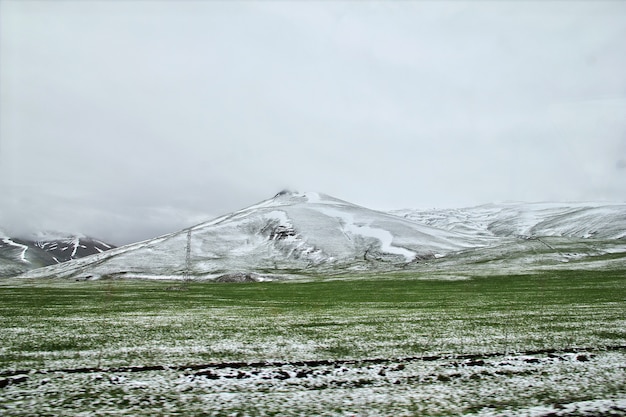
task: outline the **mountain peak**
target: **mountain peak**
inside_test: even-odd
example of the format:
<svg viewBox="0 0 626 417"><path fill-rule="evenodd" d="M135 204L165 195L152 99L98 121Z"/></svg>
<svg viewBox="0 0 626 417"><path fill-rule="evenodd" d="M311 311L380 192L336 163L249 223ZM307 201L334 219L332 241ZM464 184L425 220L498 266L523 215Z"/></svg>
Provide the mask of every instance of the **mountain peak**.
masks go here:
<svg viewBox="0 0 626 417"><path fill-rule="evenodd" d="M302 192L289 190L282 190L273 197L270 201L276 202L280 205L287 204L310 203L317 204L349 205L354 207L354 204L348 202L323 193L311 191Z"/></svg>
<svg viewBox="0 0 626 417"><path fill-rule="evenodd" d="M319 193L313 192L300 192L298 191L285 189L276 194L273 198L279 200L290 199L294 199L300 201L307 201L311 199L316 200L314 199L319 199Z"/></svg>
<svg viewBox="0 0 626 417"><path fill-rule="evenodd" d="M284 189L280 191L273 197L276 198L292 195L298 192L288 189Z"/></svg>
<svg viewBox="0 0 626 417"><path fill-rule="evenodd" d="M283 190L272 198L246 208L172 234L122 247L65 265L60 265L54 270L40 271L34 275L53 273L57 276L81 276L88 268L90 277L178 277L189 276L201 278L215 277L232 272L280 273L284 271L332 271L348 269L391 268L438 256L467 247L468 243L463 236L421 225L399 217L368 209L318 192L300 192Z"/></svg>

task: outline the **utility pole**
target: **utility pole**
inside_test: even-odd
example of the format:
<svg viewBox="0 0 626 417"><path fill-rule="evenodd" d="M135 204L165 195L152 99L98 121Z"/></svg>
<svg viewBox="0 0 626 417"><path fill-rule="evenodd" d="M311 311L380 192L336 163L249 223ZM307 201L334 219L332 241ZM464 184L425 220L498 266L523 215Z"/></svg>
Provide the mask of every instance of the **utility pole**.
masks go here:
<svg viewBox="0 0 626 417"><path fill-rule="evenodd" d="M186 287L191 279L191 238L192 230L190 227L187 232L186 247L185 269L184 274L184 284Z"/></svg>

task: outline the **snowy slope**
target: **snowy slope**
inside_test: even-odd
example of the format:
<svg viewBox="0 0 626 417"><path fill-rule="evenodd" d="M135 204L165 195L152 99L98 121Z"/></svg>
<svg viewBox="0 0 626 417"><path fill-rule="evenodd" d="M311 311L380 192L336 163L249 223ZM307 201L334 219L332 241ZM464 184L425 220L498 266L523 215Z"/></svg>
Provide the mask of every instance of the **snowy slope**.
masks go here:
<svg viewBox="0 0 626 417"><path fill-rule="evenodd" d="M32 268L31 262L26 259L27 246L14 241L0 230L0 277L16 275ZM44 265L35 265L35 267L42 266Z"/></svg>
<svg viewBox="0 0 626 417"><path fill-rule="evenodd" d="M551 267L568 264L603 266L602 262L622 265L626 260L626 204L586 204L518 203L493 204L464 209L423 211L407 210L385 213L364 208L323 194L282 192L273 198L252 206L178 232L26 273L23 277L70 277L78 279L94 279L105 277L151 278L155 279L212 278L220 280L253 280L268 274L285 274L307 272L328 273L364 270L394 270L400 268L416 268L420 270L459 269L478 266L492 267L496 271ZM19 259L20 246L18 242L11 249ZM75 244L71 252L80 253Z"/></svg>
<svg viewBox="0 0 626 417"><path fill-rule="evenodd" d="M41 233L34 239L26 239L9 237L6 233L0 231L0 276L9 276L18 274L28 270L56 264L103 252L115 247L104 242L89 237L76 235Z"/></svg>
<svg viewBox="0 0 626 417"><path fill-rule="evenodd" d="M31 245L35 246L43 250L51 256L55 263L60 263L79 258L103 252L116 247L101 241L90 237L78 235L53 237L48 235L40 235L38 239L34 241L26 241Z"/></svg>
<svg viewBox="0 0 626 417"><path fill-rule="evenodd" d="M449 274L455 271L466 274L477 273L517 273L545 269L598 269L626 267L626 204L586 203L504 203L457 209L419 210L399 210L392 213L425 225L462 233L481 239L490 239L490 246L458 252L453 255L421 267L422 271L428 270L433 272L444 271Z"/></svg>
<svg viewBox="0 0 626 417"><path fill-rule="evenodd" d="M323 194L282 192L273 198L244 209L169 235L119 248L100 254L28 273L30 277L57 276L84 278L96 278L104 276L160 278L185 277L215 277L237 271L277 272L310 270L361 269L384 266L390 268L425 259L437 257L463 249L485 244L482 240L422 225L394 215L370 210Z"/></svg>
<svg viewBox="0 0 626 417"><path fill-rule="evenodd" d="M626 204L583 203L502 203L459 209L420 210L398 210L391 213L419 223L446 230L486 237L563 237L609 239L626 239Z"/></svg>

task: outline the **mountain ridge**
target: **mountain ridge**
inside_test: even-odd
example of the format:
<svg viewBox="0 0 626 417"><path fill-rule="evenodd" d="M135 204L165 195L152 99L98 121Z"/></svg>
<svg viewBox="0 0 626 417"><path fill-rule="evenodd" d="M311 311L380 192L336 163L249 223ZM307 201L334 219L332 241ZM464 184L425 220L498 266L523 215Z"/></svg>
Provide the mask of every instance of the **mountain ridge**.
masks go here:
<svg viewBox="0 0 626 417"><path fill-rule="evenodd" d="M1 276L15 275L29 270L66 262L72 260L99 253L115 248L114 246L95 238L80 234L68 234L44 232L30 238L11 237L6 233L0 231L0 272Z"/></svg>
<svg viewBox="0 0 626 417"><path fill-rule="evenodd" d="M485 205L472 208L423 211L414 210L376 211L321 193L283 191L271 198L242 209L175 232L61 264L26 272L23 277L63 277L81 279L116 278L191 279L229 280L225 277L281 276L297 273L333 274L349 272L419 268L424 263L432 263L442 258L466 262L485 257L479 253L509 253L514 248L518 257L520 248L533 246L520 243L520 239L532 239L547 234L553 236L575 239L626 241L626 205L617 204L608 209L601 204L581 206L553 203L514 203ZM595 256L604 252L595 249L579 256ZM557 263L566 257L558 254L554 258ZM611 253L622 251L618 245Z"/></svg>
<svg viewBox="0 0 626 417"><path fill-rule="evenodd" d="M535 237L555 236L585 238L618 239L626 239L626 203L571 202L567 203L541 202L530 203L518 202L506 202L504 203L492 203L472 207L453 209L419 210L411 209L395 210L391 213L431 226L451 230L496 237L518 236Z"/></svg>
<svg viewBox="0 0 626 417"><path fill-rule="evenodd" d="M321 270L335 267L340 268L366 269L376 263L385 263L390 265L405 264L427 258L433 258L452 251L475 246L471 239L456 233L435 229L388 213L371 210L324 194L287 192L278 194L272 198L242 209L167 235L121 247L109 252L72 262L73 271L62 265L49 272L66 276L90 276L177 277L190 276L208 278L235 271L250 271ZM41 271L29 275L40 276Z"/></svg>

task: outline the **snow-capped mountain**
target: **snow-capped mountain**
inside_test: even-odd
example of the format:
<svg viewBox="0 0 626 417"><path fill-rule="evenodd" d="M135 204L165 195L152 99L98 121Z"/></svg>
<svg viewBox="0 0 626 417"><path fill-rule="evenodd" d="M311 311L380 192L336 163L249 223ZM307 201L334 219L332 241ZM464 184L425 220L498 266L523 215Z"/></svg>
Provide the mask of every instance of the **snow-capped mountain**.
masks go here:
<svg viewBox="0 0 626 417"><path fill-rule="evenodd" d="M204 279L248 281L262 279L270 275L286 275L306 272L326 274L369 270L380 271L412 268L432 273L453 270L469 273L478 267L492 267L495 272L528 270L532 268L584 267L604 267L608 265L626 266L626 204L575 204L523 203L492 204L472 208L422 211L402 210L388 213L367 209L324 194L312 193L281 192L269 200L174 233L63 263L29 271L22 277L65 277L79 279L95 279L103 277L170 279ZM14 253L19 255L23 242L12 241ZM79 254L79 246L74 245L70 253ZM55 246L56 253L70 251ZM38 244L38 250L53 247Z"/></svg>
<svg viewBox="0 0 626 417"><path fill-rule="evenodd" d="M115 247L102 241L86 236L70 236L63 238L49 239L32 241L32 244L40 248L50 255L56 263L60 263L107 251Z"/></svg>
<svg viewBox="0 0 626 417"><path fill-rule="evenodd" d="M33 238L18 238L10 237L5 233L0 231L0 276L6 276L19 274L28 270L61 263L106 251L115 247L114 246L90 237L79 235L67 235L47 232L41 233Z"/></svg>
<svg viewBox="0 0 626 417"><path fill-rule="evenodd" d="M626 239L626 204L592 203L501 203L458 209L414 210L396 210L391 213L431 227L482 237L562 237L608 239Z"/></svg>
<svg viewBox="0 0 626 417"><path fill-rule="evenodd" d="M52 267L30 272L28 276L56 276L94 278L106 276L167 278L172 277L215 277L236 271L252 271L268 273L283 273L287 271L364 269L384 265L388 267L410 264L425 259L440 257L459 250L486 244L484 240L430 227L390 214L367 209L323 194L282 192L273 198L252 206L178 232Z"/></svg>

